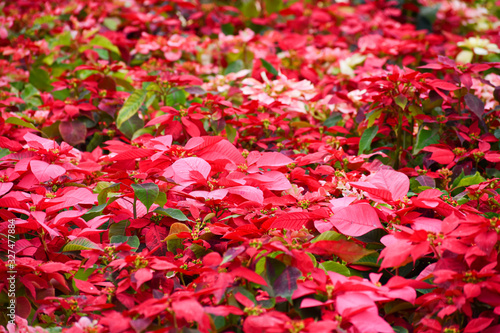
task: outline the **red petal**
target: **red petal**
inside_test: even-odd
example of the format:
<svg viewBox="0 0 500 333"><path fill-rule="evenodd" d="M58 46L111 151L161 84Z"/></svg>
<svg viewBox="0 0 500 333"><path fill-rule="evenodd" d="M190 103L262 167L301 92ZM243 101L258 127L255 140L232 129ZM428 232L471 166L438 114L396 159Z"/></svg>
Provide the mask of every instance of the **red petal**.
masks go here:
<svg viewBox="0 0 500 333"><path fill-rule="evenodd" d="M58 165L50 164L43 161L36 160L32 160L30 163L31 170L36 178L39 182L45 182L49 180L57 178L65 173L66 169Z"/></svg>
<svg viewBox="0 0 500 333"><path fill-rule="evenodd" d="M453 91L459 89L459 87L454 84L453 83L438 79L428 81L428 82L433 88L437 88L449 91Z"/></svg>
<svg viewBox="0 0 500 333"><path fill-rule="evenodd" d="M267 284L263 277L251 270L247 268L243 267L237 267L231 271L231 274L236 277L241 277L251 282L262 285L267 286Z"/></svg>
<svg viewBox="0 0 500 333"><path fill-rule="evenodd" d="M98 295L100 294L100 292L92 283L85 281L77 279L74 279L75 285L79 290L89 294Z"/></svg>
<svg viewBox="0 0 500 333"><path fill-rule="evenodd" d="M4 195L5 194L10 191L10 190L13 186L13 183L11 182L7 182L9 183L0 183L0 196Z"/></svg>
<svg viewBox="0 0 500 333"><path fill-rule="evenodd" d="M293 230L300 230L311 218L309 212L294 212L290 213L286 213L281 215L271 224L270 228L286 229Z"/></svg>
<svg viewBox="0 0 500 333"><path fill-rule="evenodd" d="M365 234L372 230L383 227L374 208L365 203L362 203L349 206L336 213L329 221L342 233L349 236L360 236Z"/></svg>
<svg viewBox="0 0 500 333"><path fill-rule="evenodd" d="M182 185L187 185L195 183L197 181L191 175L191 171L198 171L206 179L210 173L212 167L206 161L200 158L196 157L189 157L178 160L172 164L172 168L174 172L173 180Z"/></svg>
<svg viewBox="0 0 500 333"><path fill-rule="evenodd" d="M474 333L483 331L486 328L491 324L494 319L495 318L475 318L477 319L473 319L468 323L463 332L466 333Z"/></svg>
<svg viewBox="0 0 500 333"><path fill-rule="evenodd" d="M285 166L289 164L294 162L292 159L280 153L276 152L264 152L260 158L258 159L257 164L258 167L274 167Z"/></svg>
<svg viewBox="0 0 500 333"><path fill-rule="evenodd" d="M487 161L494 163L496 163L500 162L500 152L487 152L484 157Z"/></svg>
<svg viewBox="0 0 500 333"><path fill-rule="evenodd" d="M151 269L147 268L141 268L135 272L134 276L137 282L137 288L139 289L142 284L152 279L153 275Z"/></svg>
<svg viewBox="0 0 500 333"><path fill-rule="evenodd" d="M430 158L431 159L441 164L448 164L454 161L455 155L453 152L448 149L444 149L436 147L430 146L422 149L423 151L432 152L432 154Z"/></svg>

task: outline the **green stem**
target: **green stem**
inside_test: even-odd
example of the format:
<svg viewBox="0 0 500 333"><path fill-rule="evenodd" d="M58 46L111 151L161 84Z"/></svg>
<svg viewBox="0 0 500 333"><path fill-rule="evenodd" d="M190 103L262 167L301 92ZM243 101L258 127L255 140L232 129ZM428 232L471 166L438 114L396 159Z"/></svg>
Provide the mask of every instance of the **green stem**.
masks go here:
<svg viewBox="0 0 500 333"><path fill-rule="evenodd" d="M137 219L137 196L134 194L133 212L134 219Z"/></svg>
<svg viewBox="0 0 500 333"><path fill-rule="evenodd" d="M402 127L403 117L402 113L399 113L398 126L397 124L396 135L396 149L395 154L394 169L398 171L400 164L400 160L402 141Z"/></svg>
<svg viewBox="0 0 500 333"><path fill-rule="evenodd" d="M183 286L186 286L186 284L183 277L183 273L180 273L180 279Z"/></svg>
<svg viewBox="0 0 500 333"><path fill-rule="evenodd" d="M414 121L413 116L411 121L410 128L411 133L410 138L410 145L411 149L413 149L414 141L414 136L413 132L415 124Z"/></svg>

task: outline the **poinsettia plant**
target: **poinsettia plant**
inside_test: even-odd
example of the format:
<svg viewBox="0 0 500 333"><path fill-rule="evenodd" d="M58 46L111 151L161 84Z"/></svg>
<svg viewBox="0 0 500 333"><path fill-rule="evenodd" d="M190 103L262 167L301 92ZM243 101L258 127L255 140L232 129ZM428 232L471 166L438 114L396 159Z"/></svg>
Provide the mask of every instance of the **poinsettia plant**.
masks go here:
<svg viewBox="0 0 500 333"><path fill-rule="evenodd" d="M494 1L307 1L303 0L187 1L36 1L4 2L0 7L0 304L0 332L338 332L361 333L384 332L496 332L500 330L499 234L500 230L500 13Z"/></svg>

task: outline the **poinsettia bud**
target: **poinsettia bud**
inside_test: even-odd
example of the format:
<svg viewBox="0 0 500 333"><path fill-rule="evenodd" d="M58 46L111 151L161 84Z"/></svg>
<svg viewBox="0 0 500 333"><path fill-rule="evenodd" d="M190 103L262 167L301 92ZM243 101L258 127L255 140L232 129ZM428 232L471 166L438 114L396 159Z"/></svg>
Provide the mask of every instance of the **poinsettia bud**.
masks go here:
<svg viewBox="0 0 500 333"><path fill-rule="evenodd" d="M496 86L494 90L493 95L496 101L500 103L500 86Z"/></svg>

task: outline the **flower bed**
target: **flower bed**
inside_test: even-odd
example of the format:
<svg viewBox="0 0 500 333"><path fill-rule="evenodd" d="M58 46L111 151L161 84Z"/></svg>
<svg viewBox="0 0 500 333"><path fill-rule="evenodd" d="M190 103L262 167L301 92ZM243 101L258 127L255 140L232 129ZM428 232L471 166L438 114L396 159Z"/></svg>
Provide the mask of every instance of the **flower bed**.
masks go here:
<svg viewBox="0 0 500 333"><path fill-rule="evenodd" d="M221 1L95 0L29 1L3 2L0 18L0 190L1 302L7 310L0 315L0 332L362 332L499 332L500 328L499 221L500 201L500 49L500 9L493 1L470 2L429 0L389 2L278 0Z"/></svg>

